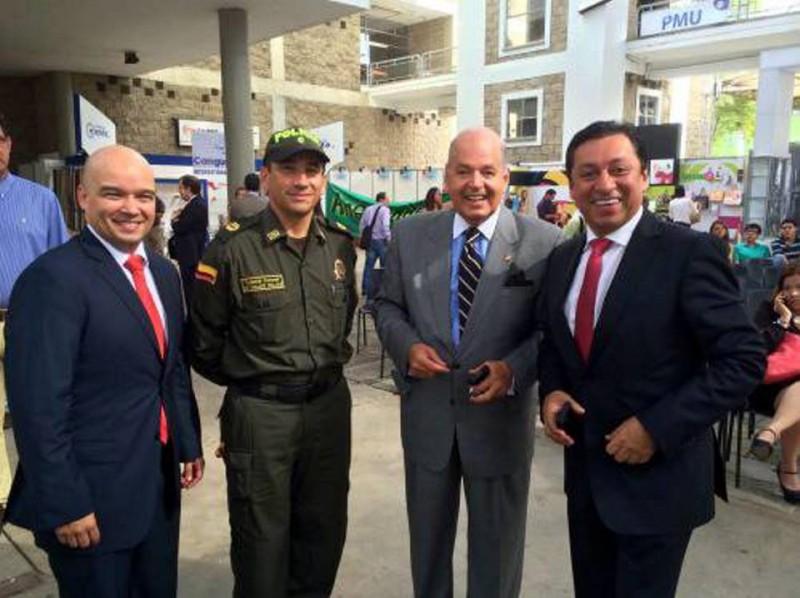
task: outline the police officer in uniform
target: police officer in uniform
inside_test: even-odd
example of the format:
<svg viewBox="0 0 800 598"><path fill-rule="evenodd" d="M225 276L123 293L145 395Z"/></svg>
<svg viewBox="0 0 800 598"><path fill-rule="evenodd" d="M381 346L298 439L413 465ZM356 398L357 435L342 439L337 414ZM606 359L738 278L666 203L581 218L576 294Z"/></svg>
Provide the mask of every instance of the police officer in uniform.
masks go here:
<svg viewBox="0 0 800 598"><path fill-rule="evenodd" d="M348 338L357 301L354 272L356 256L350 235L313 215L324 189L327 158L316 136L299 128L273 133L267 145L260 178L271 199L267 208L257 215L228 224L215 238L198 266L191 320L194 332L192 364L201 375L228 388L221 411L221 452L226 465L231 544L231 562L235 580L234 597L328 596L332 591L345 539L351 439L351 396L341 370L352 354Z"/></svg>

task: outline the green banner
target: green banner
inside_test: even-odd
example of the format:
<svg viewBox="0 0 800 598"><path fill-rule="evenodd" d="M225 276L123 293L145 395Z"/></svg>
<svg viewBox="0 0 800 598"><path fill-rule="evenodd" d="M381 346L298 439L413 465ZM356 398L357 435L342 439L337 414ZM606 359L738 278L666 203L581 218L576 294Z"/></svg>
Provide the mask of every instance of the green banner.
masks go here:
<svg viewBox="0 0 800 598"><path fill-rule="evenodd" d="M359 222L365 209L375 203L374 199L352 192L329 182L327 186L325 201L325 215L331 221L340 223L354 236L359 236ZM391 221L393 222L420 212L424 211L424 199L411 201L391 201L388 205L390 209Z"/></svg>

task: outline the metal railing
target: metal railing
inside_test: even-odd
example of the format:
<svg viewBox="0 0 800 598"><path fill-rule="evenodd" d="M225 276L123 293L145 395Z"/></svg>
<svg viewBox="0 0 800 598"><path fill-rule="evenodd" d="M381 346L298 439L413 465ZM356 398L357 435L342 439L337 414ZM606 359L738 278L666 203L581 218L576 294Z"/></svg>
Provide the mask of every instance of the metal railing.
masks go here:
<svg viewBox="0 0 800 598"><path fill-rule="evenodd" d="M800 0L667 0L663 0L638 7L637 12L638 33L639 37L648 37L666 35L683 31L712 27L768 17L800 12ZM684 14L682 24L678 17L674 17L669 23L674 29L642 34L642 25L643 15L657 11L662 11L666 9L676 10L685 9L690 12ZM712 6L717 10L726 5L728 12L724 19L706 24L700 19L699 10L704 7Z"/></svg>
<svg viewBox="0 0 800 598"><path fill-rule="evenodd" d="M456 68L456 48L452 47L371 63L366 66L362 74L362 83L368 86L375 86L388 83L452 73Z"/></svg>

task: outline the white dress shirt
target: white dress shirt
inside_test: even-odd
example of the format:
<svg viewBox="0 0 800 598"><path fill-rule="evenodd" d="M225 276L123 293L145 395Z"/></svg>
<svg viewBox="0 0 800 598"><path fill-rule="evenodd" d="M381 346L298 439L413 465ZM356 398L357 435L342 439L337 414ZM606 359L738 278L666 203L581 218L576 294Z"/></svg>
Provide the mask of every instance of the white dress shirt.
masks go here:
<svg viewBox="0 0 800 598"><path fill-rule="evenodd" d="M601 313L604 301L631 237L643 214L643 210L641 206L636 214L620 228L606 236L612 243L603 255L602 260L602 268L597 290L594 313L594 327L596 325ZM598 237L587 224L586 231L586 242L564 306L564 312L568 322L570 330L574 336L577 303L590 255L589 243Z"/></svg>
<svg viewBox="0 0 800 598"><path fill-rule="evenodd" d="M141 256L144 260L144 271L146 283L161 318L165 333L168 336L165 312L157 287L149 266L149 261L145 251L144 244L140 242L133 254ZM112 245L96 232L91 225L86 225L89 230L100 242L116 261L135 291L135 285L132 273L123 265L132 254L121 251Z"/></svg>

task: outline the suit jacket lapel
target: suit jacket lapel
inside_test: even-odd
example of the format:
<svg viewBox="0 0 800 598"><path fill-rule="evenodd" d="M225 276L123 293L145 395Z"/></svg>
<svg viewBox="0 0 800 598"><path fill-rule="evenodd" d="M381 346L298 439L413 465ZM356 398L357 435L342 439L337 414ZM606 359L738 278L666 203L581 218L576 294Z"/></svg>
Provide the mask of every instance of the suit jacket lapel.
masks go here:
<svg viewBox="0 0 800 598"><path fill-rule="evenodd" d="M181 329L182 322L178 319L183 316L182 297L178 296L170 287L169 280L170 272L164 269L173 267L159 260L152 259L152 253L148 250L148 261L165 314L166 336L166 357L165 362L168 366L176 356L175 351L179 350L180 339L176 336L176 332Z"/></svg>
<svg viewBox="0 0 800 598"><path fill-rule="evenodd" d="M577 350L573 335L563 310L586 243L586 235L580 235L567 243L564 248L564 253L559 264L554 264L550 269L551 277L547 282L551 287L545 291L553 297L548 303L548 312L545 316L551 318L551 324L550 329L556 345L566 348L565 358L570 360L573 366L579 369L583 369L585 365Z"/></svg>
<svg viewBox="0 0 800 598"><path fill-rule="evenodd" d="M450 271L452 231L454 215L450 213L431 220L425 240L426 245L420 255L428 261L425 268L427 285L431 290L430 295L431 307L437 332L441 337L450 354L454 355L450 322Z"/></svg>
<svg viewBox="0 0 800 598"><path fill-rule="evenodd" d="M158 353L158 343L149 317L133 287L112 256L95 237L92 232L85 228L81 234L80 241L88 256L96 262L97 270L100 275L118 296L150 340L154 350Z"/></svg>
<svg viewBox="0 0 800 598"><path fill-rule="evenodd" d="M609 288L595 330L589 364L593 363L601 352L611 342L611 334L624 311L625 306L630 297L634 295L637 287L654 255L654 246L660 233L655 217L645 212L633 234Z"/></svg>

